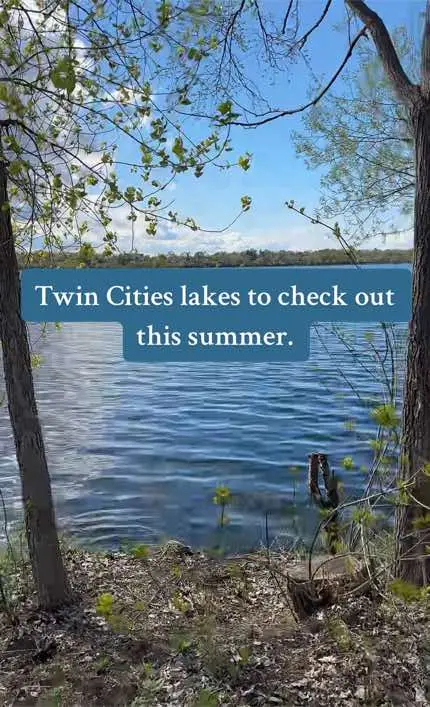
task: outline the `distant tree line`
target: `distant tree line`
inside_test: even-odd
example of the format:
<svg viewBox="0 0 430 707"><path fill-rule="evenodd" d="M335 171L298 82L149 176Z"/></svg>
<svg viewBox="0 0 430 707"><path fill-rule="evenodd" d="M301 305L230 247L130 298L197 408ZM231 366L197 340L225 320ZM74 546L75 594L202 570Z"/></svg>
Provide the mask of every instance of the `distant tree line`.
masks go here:
<svg viewBox="0 0 430 707"><path fill-rule="evenodd" d="M282 250L278 251L249 249L241 252L228 252L222 251L212 254L202 252L178 254L174 253L151 255L136 252L115 254L107 256L96 252L89 244L83 244L79 251L72 252L50 253L46 251L37 251L22 258L20 263L21 267L102 267L119 268L124 267L163 268L176 267L245 267L268 266L295 266L342 265L351 263L349 255L341 249L326 249L314 251L292 251ZM379 264L412 263L412 250L396 249L389 250L374 249L355 252L355 256L361 264Z"/></svg>

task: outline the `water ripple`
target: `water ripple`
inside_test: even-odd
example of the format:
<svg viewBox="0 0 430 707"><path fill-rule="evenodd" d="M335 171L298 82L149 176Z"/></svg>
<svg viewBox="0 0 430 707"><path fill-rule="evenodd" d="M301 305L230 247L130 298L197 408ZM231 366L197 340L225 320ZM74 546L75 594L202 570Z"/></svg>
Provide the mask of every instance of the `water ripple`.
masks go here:
<svg viewBox="0 0 430 707"><path fill-rule="evenodd" d="M317 337L313 337L311 360L303 363L242 365L238 364L135 364L122 360L122 331L117 324L66 324L61 331L52 330L37 346L45 361L35 376L39 408L46 438L48 458L53 481L58 519L66 528L90 544L116 545L125 540L153 541L165 537L181 537L187 542L206 546L219 540L217 521L218 508L212 502L215 485L226 482L234 492L234 504L229 511L228 542L236 548L257 544L264 536L265 513L269 513L271 533L287 538L310 535L315 524L315 513L309 505L306 486L306 459L311 450L327 451L336 469L345 455L352 455L358 470L349 472L346 480L347 492L359 489L364 481L358 466L371 463L368 440L375 433L367 408L358 402L341 373L345 375L364 399L376 399L380 391L380 379L364 372L335 338L330 341L332 358L328 357ZM0 408L0 482L12 518L19 516L20 487L7 408ZM364 327L348 325L348 332L363 342ZM355 419L354 432L346 431L345 421Z"/></svg>

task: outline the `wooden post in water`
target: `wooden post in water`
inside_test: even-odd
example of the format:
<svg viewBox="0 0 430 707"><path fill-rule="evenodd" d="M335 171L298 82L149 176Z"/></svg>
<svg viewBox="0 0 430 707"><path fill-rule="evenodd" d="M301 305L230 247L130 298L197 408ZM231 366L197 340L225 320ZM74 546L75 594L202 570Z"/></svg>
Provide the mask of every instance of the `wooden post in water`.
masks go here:
<svg viewBox="0 0 430 707"><path fill-rule="evenodd" d="M313 452L308 457L308 482L310 493L318 505L323 509L328 511L333 510L324 526L324 529L327 535L328 546L331 554L336 554L340 538L340 534L337 509L339 505L338 482L333 471L330 470L327 453ZM318 482L320 471L323 479L325 492L325 496L322 495Z"/></svg>

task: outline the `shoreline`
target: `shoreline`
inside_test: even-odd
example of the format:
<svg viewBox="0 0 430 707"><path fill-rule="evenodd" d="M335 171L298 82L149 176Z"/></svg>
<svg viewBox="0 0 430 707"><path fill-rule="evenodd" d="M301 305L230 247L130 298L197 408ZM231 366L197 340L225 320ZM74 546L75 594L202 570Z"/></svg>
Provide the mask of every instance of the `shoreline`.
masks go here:
<svg viewBox="0 0 430 707"><path fill-rule="evenodd" d="M250 249L238 252L221 251L214 253L198 252L193 254L172 252L153 255L141 253L120 253L109 256L103 256L94 250L90 253L73 252L69 253L48 253L44 251L36 251L28 258L21 257L19 261L20 268L47 267L137 268L150 269L190 268L279 267L310 267L341 266L355 264L343 249L327 249L312 251L275 251ZM373 265L386 267L392 265L412 265L413 249L379 249L355 251L355 260L361 265Z"/></svg>

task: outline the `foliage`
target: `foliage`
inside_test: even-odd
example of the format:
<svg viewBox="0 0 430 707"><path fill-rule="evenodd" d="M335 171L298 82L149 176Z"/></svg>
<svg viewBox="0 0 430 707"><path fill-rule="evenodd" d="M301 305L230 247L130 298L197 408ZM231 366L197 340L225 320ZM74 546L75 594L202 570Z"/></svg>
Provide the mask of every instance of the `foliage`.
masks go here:
<svg viewBox="0 0 430 707"><path fill-rule="evenodd" d="M226 486L218 486L215 491L215 494L213 498L213 502L218 505L226 505L230 503L232 499L232 494L230 489Z"/></svg>
<svg viewBox="0 0 430 707"><path fill-rule="evenodd" d="M376 518L374 514L367 508L356 508L352 513L352 519L355 523L360 524L366 527L370 526L375 522Z"/></svg>
<svg viewBox="0 0 430 707"><path fill-rule="evenodd" d="M178 652L178 653L185 654L189 652L191 648L192 644L192 642L186 638L182 638L178 643L176 648Z"/></svg>
<svg viewBox="0 0 430 707"><path fill-rule="evenodd" d="M376 407L371 411L371 415L377 424L384 428L396 428L399 423L399 419L394 405L391 403L389 404L383 404Z"/></svg>
<svg viewBox="0 0 430 707"><path fill-rule="evenodd" d="M341 619L337 617L330 617L327 621L327 627L330 635L342 651L347 651L352 648L353 644L352 636L347 624Z"/></svg>
<svg viewBox="0 0 430 707"><path fill-rule="evenodd" d="M412 524L415 529L422 529L429 528L430 526L430 511L427 511L426 513L418 517L413 520Z"/></svg>
<svg viewBox="0 0 430 707"><path fill-rule="evenodd" d="M124 596L116 597L110 593L102 593L97 597L96 604L96 613L106 621L114 631L122 632L132 634L135 629L140 631L140 621L142 616L146 611L146 606L144 602L140 600L130 599Z"/></svg>
<svg viewBox="0 0 430 707"><path fill-rule="evenodd" d="M31 365L33 369L39 368L42 365L43 361L43 357L39 354L32 353L31 358Z"/></svg>
<svg viewBox="0 0 430 707"><path fill-rule="evenodd" d="M171 603L175 610L182 614L186 614L190 611L191 606L190 602L182 596L181 592L176 592L171 599Z"/></svg>
<svg viewBox="0 0 430 707"><path fill-rule="evenodd" d="M354 430L354 437L368 444L374 456L370 464L358 467L351 455L341 456L338 463L347 471L358 469L363 479L363 488L360 494L353 487L348 494L349 481L345 475L346 493L340 497L336 522L331 508L319 509L320 520L314 537L313 546L318 542L320 532L326 535L331 523L339 534L332 543L329 534L325 539L332 553L341 554L347 552L363 554L370 561L376 561L384 578L390 572L394 558L394 548L390 544L389 551L381 553L379 549L381 534L387 526L391 529L392 517L398 505L408 503L410 499L409 484L398 485L397 473L400 456L400 408L406 350L406 333L401 326L382 324L373 331L354 334L338 325L327 326L320 324L315 327L317 335L332 364L334 386L339 386L339 374L359 405L367 412L376 424L375 438L366 441L358 429ZM345 353L349 354L354 367L362 370L368 380L373 380L377 386L378 393L370 399L362 395L360 387L353 383L345 370ZM330 343L333 336L341 346L342 361L337 361L338 349ZM350 398L346 397L349 415ZM345 426L351 431L350 424Z"/></svg>
<svg viewBox="0 0 430 707"><path fill-rule="evenodd" d="M113 613L114 598L112 594L108 593L104 593L97 596L96 610L97 614L107 619L111 617Z"/></svg>
<svg viewBox="0 0 430 707"><path fill-rule="evenodd" d="M19 526L13 531L10 530L5 503L1 489L0 491L0 500L3 511L3 527L5 542L0 548L0 611L4 611L7 615L12 624L14 623L15 611L23 595L23 590L28 590L32 584L29 580L29 567L27 547L25 541L25 535L24 528Z"/></svg>
<svg viewBox="0 0 430 707"><path fill-rule="evenodd" d="M144 544L136 544L138 545L133 545L130 550L130 554L137 559L139 559L146 560L149 556L149 546Z"/></svg>
<svg viewBox="0 0 430 707"><path fill-rule="evenodd" d="M232 498L232 494L230 489L227 486L223 485L217 487L213 499L213 503L220 506L221 508L219 520L219 525L222 529L229 521L229 519L225 512L228 505L231 504Z"/></svg>
<svg viewBox="0 0 430 707"><path fill-rule="evenodd" d="M222 153L231 149L228 128L221 122L205 136L194 131L187 135L175 109L186 102L187 89L183 82L167 87L164 76L166 56L173 50L178 63L177 46L186 26L198 27L194 16L208 9L207 0L200 0L175 23L172 6L164 1L147 4L130 0L94 3L71 1L53 5L44 0L29 7L26 0L6 1L0 16L1 61L7 72L2 71L0 86L0 156L5 162L9 184L9 203L17 245L31 251L35 238L42 239L44 249L50 251L75 242L79 244L79 259L85 265L93 256L93 247L85 240L96 231L108 255L117 247L117 232L114 213L119 210L129 220L131 233L138 215L142 215L147 235L154 235L160 221L170 224L182 224L195 230L199 227L191 217L183 217L169 208L164 189L181 173L188 172L199 178L210 164L224 170L236 164L245 170L249 169L251 156L247 153L232 163L221 162ZM188 51L187 60L192 66L211 49L199 41L199 47ZM242 197L242 211L250 207L250 197Z"/></svg>
<svg viewBox="0 0 430 707"><path fill-rule="evenodd" d="M296 152L311 170L322 168L321 188L322 192L319 213L326 217L343 217L346 227L344 231L349 241L359 242L380 231L384 234L411 226L415 174L413 144L405 109L399 102L371 43L360 43L357 48L357 68L346 68L337 87L303 115L303 130L294 132L293 136ZM400 58L411 75L416 75L417 64L414 43L404 27L399 27L392 35Z"/></svg>
<svg viewBox="0 0 430 707"><path fill-rule="evenodd" d="M407 603L423 601L427 601L429 597L429 587L418 587L411 583L398 578L390 582L389 588L393 594Z"/></svg>
<svg viewBox="0 0 430 707"><path fill-rule="evenodd" d="M241 252L218 252L211 254L203 252L177 254L172 252L166 254L150 255L135 252L129 253L114 254L108 257L98 252L91 253L88 249L84 265L91 267L115 268L128 267L163 268L174 267L241 267L307 265L333 265L350 264L350 256L341 249L328 249L313 251L298 252L287 250L272 251L265 249L248 249ZM43 251L34 251L29 255L20 258L21 267L77 267L83 262L82 253L66 252L51 255ZM361 263L388 264L393 263L410 263L412 258L412 250L359 250L358 256Z"/></svg>
<svg viewBox="0 0 430 707"><path fill-rule="evenodd" d="M193 707L217 707L219 704L218 696L216 692L210 690L205 688L202 688L194 703Z"/></svg>

